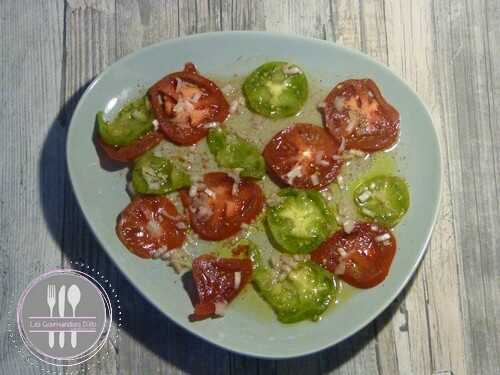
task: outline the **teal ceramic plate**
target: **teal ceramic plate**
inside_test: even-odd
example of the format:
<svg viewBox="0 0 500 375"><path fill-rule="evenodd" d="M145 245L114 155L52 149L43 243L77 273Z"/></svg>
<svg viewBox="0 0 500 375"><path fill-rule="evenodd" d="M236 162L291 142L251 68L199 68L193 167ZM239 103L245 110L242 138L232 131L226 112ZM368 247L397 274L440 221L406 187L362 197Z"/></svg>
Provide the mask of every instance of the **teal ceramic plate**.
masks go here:
<svg viewBox="0 0 500 375"><path fill-rule="evenodd" d="M441 168L438 140L428 111L413 91L393 73L367 56L325 41L259 32L228 32L203 34L159 43L140 50L113 64L95 79L82 97L73 115L67 141L67 161L73 188L84 215L99 241L112 259L141 293L169 318L189 331L220 347L247 355L271 358L288 358L315 352L335 344L353 334L371 321L392 302L414 273L425 252L437 214L440 192ZM203 74L211 76L227 76L231 74L246 74L262 63L271 60L288 60L300 65L309 74L323 80L322 84L329 87L347 78L372 78L401 115L401 136L398 148L400 173L408 180L411 190L412 204L407 216L397 228L398 251L387 279L377 287L357 293L324 315L321 321L287 325L280 324L262 304L249 312L237 306L229 310L224 318L192 323L187 319L193 308L178 276L162 262L143 260L126 251L114 233L117 215L130 201L124 187L126 170L110 172L101 168L92 137L96 112L103 109L110 113L170 71L178 71L186 61L193 61Z"/></svg>

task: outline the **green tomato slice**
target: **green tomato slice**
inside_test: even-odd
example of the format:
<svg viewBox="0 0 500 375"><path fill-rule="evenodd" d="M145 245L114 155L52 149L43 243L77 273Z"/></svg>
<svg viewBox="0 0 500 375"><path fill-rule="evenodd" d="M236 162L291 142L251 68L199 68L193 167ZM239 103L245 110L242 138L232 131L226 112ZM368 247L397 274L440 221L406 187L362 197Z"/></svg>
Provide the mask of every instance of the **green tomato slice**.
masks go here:
<svg viewBox="0 0 500 375"><path fill-rule="evenodd" d="M407 184L401 177L380 175L372 178L360 184L354 191L354 200L359 209L360 214L388 227L393 227L398 223L408 210L410 198Z"/></svg>
<svg viewBox="0 0 500 375"><path fill-rule="evenodd" d="M147 97L143 97L131 102L121 109L116 117L113 121L105 122L103 112L98 112L96 116L99 136L105 143L114 146L124 146L132 143L146 133L153 129L152 121L154 120L153 114Z"/></svg>
<svg viewBox="0 0 500 375"><path fill-rule="evenodd" d="M240 175L243 177L250 177L259 179L263 177L265 173L265 161L258 149L253 145L235 134L221 128L215 128L210 131L207 140L209 150L214 156L218 165L221 167L233 169L240 168L241 170Z"/></svg>
<svg viewBox="0 0 500 375"><path fill-rule="evenodd" d="M252 111L269 118L275 119L293 116L299 112L307 99L308 93L308 84L306 76L299 67L283 62L269 62L262 65L250 74L246 79L243 85L243 92L245 96L247 105Z"/></svg>
<svg viewBox="0 0 500 375"><path fill-rule="evenodd" d="M308 261L297 262L297 265L282 279L277 271L264 266L260 264L254 269L253 280L253 285L258 293L271 307L275 312L279 321L283 323L293 323L305 320L318 320L321 314L327 309L331 302L335 299L337 287L335 278L331 274L315 263Z"/></svg>
<svg viewBox="0 0 500 375"><path fill-rule="evenodd" d="M165 194L191 185L190 177L182 168L176 165L168 159L154 155L151 151L146 153L136 160L132 172L132 183L135 191L142 194Z"/></svg>
<svg viewBox="0 0 500 375"><path fill-rule="evenodd" d="M308 253L312 251L322 243L328 237L335 222L335 220L326 202L319 192L314 190L290 189L284 189L277 194L283 198L279 205L269 208L266 216L267 222L272 238L281 250L290 253Z"/></svg>

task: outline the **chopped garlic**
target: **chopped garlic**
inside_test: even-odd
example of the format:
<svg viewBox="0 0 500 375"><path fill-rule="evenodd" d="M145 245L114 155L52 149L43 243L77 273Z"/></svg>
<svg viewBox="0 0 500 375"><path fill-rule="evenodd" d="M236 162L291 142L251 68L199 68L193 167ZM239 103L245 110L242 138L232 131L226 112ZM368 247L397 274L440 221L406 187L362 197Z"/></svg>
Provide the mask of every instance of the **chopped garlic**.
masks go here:
<svg viewBox="0 0 500 375"><path fill-rule="evenodd" d="M352 155L358 157L365 157L367 154L363 151L355 149L350 149L348 152Z"/></svg>
<svg viewBox="0 0 500 375"><path fill-rule="evenodd" d="M242 272L238 271L234 273L234 288L237 289L240 287L241 281L241 273Z"/></svg>
<svg viewBox="0 0 500 375"><path fill-rule="evenodd" d="M345 233L349 234L353 231L355 226L355 222L352 220L345 220L343 224L343 228Z"/></svg>
<svg viewBox="0 0 500 375"><path fill-rule="evenodd" d="M147 223L146 228L153 238L155 238L159 237L163 234L163 230L158 222L153 219L150 219Z"/></svg>
<svg viewBox="0 0 500 375"><path fill-rule="evenodd" d="M239 194L239 183L235 181L232 186L232 188L231 192L232 196L235 196Z"/></svg>
<svg viewBox="0 0 500 375"><path fill-rule="evenodd" d="M157 259L161 257L165 254L168 253L168 247L164 246L162 246L156 250L153 251L152 254L151 253L153 259Z"/></svg>
<svg viewBox="0 0 500 375"><path fill-rule="evenodd" d="M390 239L391 238L389 233L385 233L380 235L375 238L375 241L379 242L383 242Z"/></svg>
<svg viewBox="0 0 500 375"><path fill-rule="evenodd" d="M344 152L346 145L346 141L345 137L341 137L341 143L339 147L338 152L340 154Z"/></svg>
<svg viewBox="0 0 500 375"><path fill-rule="evenodd" d="M182 112L189 112L194 110L194 105L189 101L185 99L180 99L176 104L173 109L173 111L177 113Z"/></svg>
<svg viewBox="0 0 500 375"><path fill-rule="evenodd" d="M345 258L349 255L348 254L345 250L344 248L340 247L336 249L338 250L337 251L341 258Z"/></svg>
<svg viewBox="0 0 500 375"><path fill-rule="evenodd" d="M210 218L213 214L213 212L211 208L206 206L200 206L198 209L197 213L198 217L202 220Z"/></svg>
<svg viewBox="0 0 500 375"><path fill-rule="evenodd" d="M149 189L153 190L157 190L161 188L162 183L165 183L164 179L159 178L154 169L150 168L152 167L143 166L142 169L142 175L147 184Z"/></svg>
<svg viewBox="0 0 500 375"><path fill-rule="evenodd" d="M201 92L195 92L191 98L190 99L193 103L197 103L201 97L202 96Z"/></svg>
<svg viewBox="0 0 500 375"><path fill-rule="evenodd" d="M281 269L285 271L286 269L283 267L290 267L295 268L297 264L295 260L290 256L286 255L282 254L284 255L281 255L280 259L282 263ZM288 271L289 272L292 270Z"/></svg>
<svg viewBox="0 0 500 375"><path fill-rule="evenodd" d="M366 202L371 196L373 194L368 190L365 191L357 197L358 201L362 203Z"/></svg>
<svg viewBox="0 0 500 375"><path fill-rule="evenodd" d="M226 308L227 308L227 302L225 301L221 302L216 302L214 303L215 307L215 315L220 316L224 316Z"/></svg>
<svg viewBox="0 0 500 375"><path fill-rule="evenodd" d="M234 86L233 86L230 84L226 84L221 90L225 95L229 95L233 93L235 90Z"/></svg>
<svg viewBox="0 0 500 375"><path fill-rule="evenodd" d="M232 115L233 114L238 110L239 102L238 100L233 100L230 105L229 111Z"/></svg>
<svg viewBox="0 0 500 375"><path fill-rule="evenodd" d="M359 125L360 120L360 116L358 112L354 111L349 111L349 120L348 124L346 128L346 132L349 134L350 134L354 131L355 127Z"/></svg>
<svg viewBox="0 0 500 375"><path fill-rule="evenodd" d="M240 173L244 170L241 168L236 168L235 167L234 172L228 173L231 178L233 178L234 182L233 182L231 194L234 196L237 196L235 195L239 194L239 186L241 182Z"/></svg>
<svg viewBox="0 0 500 375"><path fill-rule="evenodd" d="M196 183L192 184L189 190L189 193L188 193L190 197L195 197L198 191L206 187L205 186L205 185L201 183Z"/></svg>
<svg viewBox="0 0 500 375"><path fill-rule="evenodd" d="M345 273L346 263L343 261L342 261L335 267L334 272L337 275L343 275Z"/></svg>
<svg viewBox="0 0 500 375"><path fill-rule="evenodd" d="M275 254L270 258L271 267L272 266L274 268L278 268L280 264L280 259L279 255Z"/></svg>
<svg viewBox="0 0 500 375"><path fill-rule="evenodd" d="M291 64L287 64L283 66L283 73L290 75L298 74L302 73L302 71L299 67L290 65Z"/></svg>
<svg viewBox="0 0 500 375"><path fill-rule="evenodd" d="M176 87L175 91L179 93L182 88L184 84L184 83L180 78L176 77Z"/></svg>
<svg viewBox="0 0 500 375"><path fill-rule="evenodd" d="M169 260L171 257L173 252L168 250L167 248L167 251L163 252L160 257L162 261L163 260Z"/></svg>
<svg viewBox="0 0 500 375"><path fill-rule="evenodd" d="M312 174L310 178L313 185L319 185L320 181L318 175L316 174Z"/></svg>
<svg viewBox="0 0 500 375"><path fill-rule="evenodd" d="M208 129L215 128L221 125L219 124L221 123L213 121L215 122L209 122L203 125L204 128Z"/></svg>
<svg viewBox="0 0 500 375"><path fill-rule="evenodd" d="M213 191L208 188L207 187L204 191L209 197L214 198L216 197L216 195Z"/></svg>
<svg viewBox="0 0 500 375"><path fill-rule="evenodd" d="M286 264L282 264L281 266L281 270L288 274L289 273L292 271L292 267L290 265Z"/></svg>
<svg viewBox="0 0 500 375"><path fill-rule="evenodd" d="M159 121L156 119L155 118L152 122L155 132L156 131L159 129Z"/></svg>
<svg viewBox="0 0 500 375"><path fill-rule="evenodd" d="M336 98L335 96L334 105L335 109L339 112L343 110L344 109L345 99L345 98L341 96L337 96Z"/></svg>
<svg viewBox="0 0 500 375"><path fill-rule="evenodd" d="M285 177L290 184L292 184L295 178L303 176L302 175L302 167L300 164L296 164L285 176Z"/></svg>
<svg viewBox="0 0 500 375"><path fill-rule="evenodd" d="M187 226L184 222L180 221L175 224L178 229L182 230L187 228Z"/></svg>

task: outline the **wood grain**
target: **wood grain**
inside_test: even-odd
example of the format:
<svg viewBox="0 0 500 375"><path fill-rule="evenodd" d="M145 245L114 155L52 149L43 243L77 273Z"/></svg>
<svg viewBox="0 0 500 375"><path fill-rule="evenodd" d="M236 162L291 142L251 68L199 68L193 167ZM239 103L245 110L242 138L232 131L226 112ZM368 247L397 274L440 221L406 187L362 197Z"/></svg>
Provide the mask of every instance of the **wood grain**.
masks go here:
<svg viewBox="0 0 500 375"><path fill-rule="evenodd" d="M95 264L118 287L127 324L117 345L108 344L107 350L77 370L87 374L197 374L398 374L497 374L500 367L500 264L497 253L500 237L496 227L500 221L499 192L500 160L500 50L500 3L496 0L473 1L337 0L185 0L121 0L13 1L0 2L0 80L1 156L0 269L1 273L0 322L0 374L23 374L54 370L46 366L39 369L27 364L10 345L6 332L9 304L36 275L59 266L70 267L76 260ZM379 318L351 338L323 352L290 361L263 361L229 353L195 338L166 319L134 290L99 247L84 221L73 196L65 167L65 134L74 106L92 78L115 60L142 47L161 40L195 33L224 30L267 30L331 40L366 53L385 64L415 89L430 109L443 151L443 178L441 211L428 253L410 285Z"/></svg>

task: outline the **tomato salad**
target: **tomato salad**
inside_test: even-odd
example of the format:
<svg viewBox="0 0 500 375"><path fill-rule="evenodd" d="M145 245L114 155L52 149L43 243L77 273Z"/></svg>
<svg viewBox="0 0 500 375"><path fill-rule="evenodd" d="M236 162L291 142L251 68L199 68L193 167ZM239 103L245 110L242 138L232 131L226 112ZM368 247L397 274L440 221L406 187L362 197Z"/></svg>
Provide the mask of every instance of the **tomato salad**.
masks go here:
<svg viewBox="0 0 500 375"><path fill-rule="evenodd" d="M343 290L348 287L363 289L376 287L386 279L397 251L397 240L393 229L404 217L409 208L410 196L407 182L395 171L393 158L400 132L399 114L372 79L351 79L337 83L326 92L323 88L311 86L305 71L300 66L282 61L270 61L257 68L247 76L222 84L222 80L207 77L190 62L181 70L169 73L148 89L147 94L123 106L115 117L107 119L103 111L96 114L96 144L103 149L105 156L130 168L128 187L132 202L118 215L116 233L125 248L140 258L163 259L178 272L188 271L196 290L191 317L193 321L222 316L233 301L252 289L268 304L281 323L293 323L305 320L317 321L327 309L338 301Z"/></svg>

